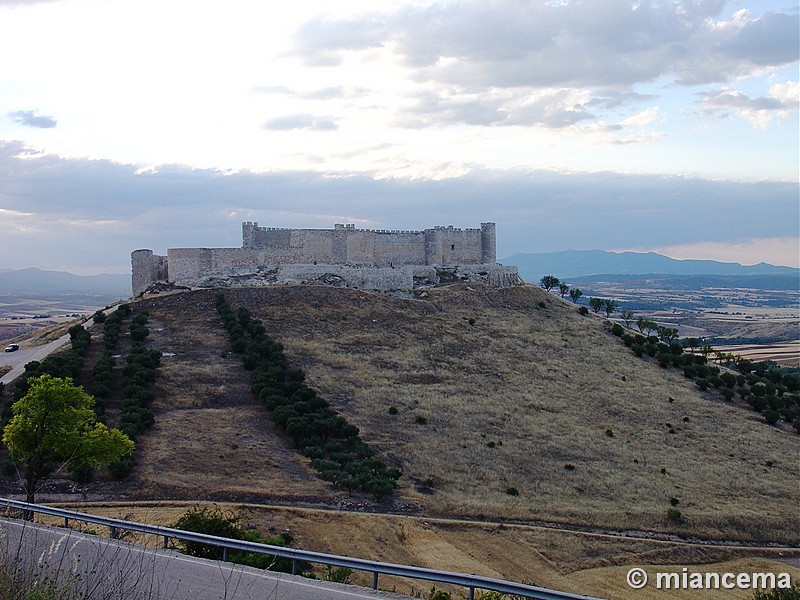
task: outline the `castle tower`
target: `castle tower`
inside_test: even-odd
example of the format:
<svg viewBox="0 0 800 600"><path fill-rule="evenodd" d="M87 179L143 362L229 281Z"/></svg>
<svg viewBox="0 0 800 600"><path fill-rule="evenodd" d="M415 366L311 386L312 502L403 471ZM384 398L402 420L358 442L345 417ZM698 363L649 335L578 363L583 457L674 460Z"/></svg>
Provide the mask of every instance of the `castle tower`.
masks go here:
<svg viewBox="0 0 800 600"><path fill-rule="evenodd" d="M496 227L495 223L481 223L481 263L493 265L496 264Z"/></svg>
<svg viewBox="0 0 800 600"><path fill-rule="evenodd" d="M426 264L432 266L441 266L443 262L443 238L441 230L439 227L432 229L427 229L424 231L425 237L425 252Z"/></svg>
<svg viewBox="0 0 800 600"><path fill-rule="evenodd" d="M166 257L154 255L151 249L140 249L131 252L132 272L132 287L133 297L140 295L155 281L166 281L168 278L168 267Z"/></svg>
<svg viewBox="0 0 800 600"><path fill-rule="evenodd" d="M258 222L242 222L242 241L243 239L242 248L256 248L255 239L255 231L258 227Z"/></svg>

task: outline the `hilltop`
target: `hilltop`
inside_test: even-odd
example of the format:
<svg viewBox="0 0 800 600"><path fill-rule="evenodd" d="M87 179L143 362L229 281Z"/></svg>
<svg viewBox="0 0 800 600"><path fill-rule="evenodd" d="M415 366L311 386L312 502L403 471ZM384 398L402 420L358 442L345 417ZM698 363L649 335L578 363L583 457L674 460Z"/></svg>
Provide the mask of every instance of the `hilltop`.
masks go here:
<svg viewBox="0 0 800 600"><path fill-rule="evenodd" d="M609 333L602 318L579 315L573 305L532 286L498 290L478 285L453 285L404 298L340 288L304 286L233 289L224 291L232 307L244 306L263 321L270 336L282 343L292 364L306 370L307 382L362 431L362 437L404 473L395 504L377 504L375 509L413 510L432 515L559 522L603 529L642 529L721 539L795 542L797 530L797 435L765 424L758 414L703 393L677 373L639 359ZM233 354L213 307L213 289L145 299L137 305L150 311L151 335L148 343L171 355L164 359L156 386L156 428L140 438L140 464L126 493L139 498L208 499L374 504L370 498L352 498L315 477L305 458L291 450L256 399L249 394L248 374ZM664 518L672 498L679 500L684 522L673 523Z"/></svg>
<svg viewBox="0 0 800 600"><path fill-rule="evenodd" d="M147 345L163 353L154 388L154 427L139 434L135 470L121 482L102 471L91 485L56 479L47 483L37 500L81 502L81 510L171 526L187 508L201 502L225 503L261 531L291 530L297 547L505 578L608 598L633 598L624 580L629 567L644 565L694 565L699 569L745 572L787 568L765 558L796 556L791 550L759 547L796 545L800 437L787 427L772 427L748 408L701 391L676 371L661 369L653 359L637 359L600 317L579 314L576 306L533 286L497 289L475 284L459 284L401 295L322 286L282 286L184 292L150 297L131 303L134 313L149 312ZM387 500L345 491L320 479L250 391L250 373L234 353L214 303L221 291L232 308L246 307L284 347L291 365L305 370L307 382L346 418L389 465L404 470L396 494ZM83 370L88 375L103 350L102 327L95 326ZM427 597L430 588L386 577L380 585ZM111 426L120 422L120 397L108 400L105 414ZM130 335L122 334L115 353L130 353ZM1 480L6 494L19 492L12 477ZM682 517L671 520L666 512L676 503ZM355 581L370 586L369 574L356 574ZM120 388L119 372L110 387Z"/></svg>

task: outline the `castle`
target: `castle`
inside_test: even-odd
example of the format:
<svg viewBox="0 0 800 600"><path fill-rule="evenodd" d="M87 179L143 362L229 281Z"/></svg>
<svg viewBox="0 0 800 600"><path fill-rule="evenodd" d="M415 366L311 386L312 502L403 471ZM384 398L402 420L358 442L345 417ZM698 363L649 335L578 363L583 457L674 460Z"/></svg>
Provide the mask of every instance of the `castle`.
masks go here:
<svg viewBox="0 0 800 600"><path fill-rule="evenodd" d="M463 229L439 226L421 231L408 231L357 229L354 224L336 224L333 229L300 229L259 227L254 221L242 224L242 248L170 248L164 257L145 249L132 252L132 287L134 297L142 294L155 283L164 282L191 287L245 286L285 283L322 283L377 290L408 290L454 280L479 281L500 287L521 284L517 268L496 265L496 235L494 223L482 223L479 229Z"/></svg>

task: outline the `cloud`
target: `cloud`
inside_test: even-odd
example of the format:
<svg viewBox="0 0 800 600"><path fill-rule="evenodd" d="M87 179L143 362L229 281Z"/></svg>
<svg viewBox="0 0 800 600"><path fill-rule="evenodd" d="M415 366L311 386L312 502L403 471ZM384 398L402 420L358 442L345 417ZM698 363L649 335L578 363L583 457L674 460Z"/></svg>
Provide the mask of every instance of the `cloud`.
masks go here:
<svg viewBox="0 0 800 600"><path fill-rule="evenodd" d="M308 21L299 28L296 37L305 48L304 56L307 63L316 66L337 66L341 64L343 51L361 50L369 48L380 47L389 36L389 32L386 28L390 23L384 22L382 16L376 17L364 16L356 20L348 21L341 20L333 22L323 15Z"/></svg>
<svg viewBox="0 0 800 600"><path fill-rule="evenodd" d="M620 0L600 0L556 3L497 0L493 2L457 2L427 6L408 6L394 13L339 20L321 16L305 24L295 36L296 50L310 65L340 65L344 53L387 46L414 72L415 79L462 87L465 91L494 87L602 87L623 88L664 78L683 85L728 81L753 72L757 68L784 66L798 60L798 13L768 12L756 18L743 9L727 20L718 18L725 1L631 2Z"/></svg>
<svg viewBox="0 0 800 600"><path fill-rule="evenodd" d="M568 249L677 246L705 242L725 243L752 238L800 238L797 182L744 183L672 177L607 173L562 173L537 170L477 170L443 179L377 179L367 174L340 176L310 172L234 173L164 164L155 171L104 160L74 159L31 153L20 142L0 142L0 227L5 242L16 249L1 256L0 267L38 266L52 268L83 264L85 272L115 263L117 272L128 272L131 250L148 247L161 254L171 247L235 247L241 245L239 221L253 220L267 226L330 228L334 222L348 221L388 229L421 229L435 225L477 226L479 222L494 221L498 227L498 255Z"/></svg>
<svg viewBox="0 0 800 600"><path fill-rule="evenodd" d="M44 3L54 2L59 0L0 0L0 7L7 6L23 6Z"/></svg>
<svg viewBox="0 0 800 600"><path fill-rule="evenodd" d="M264 129L276 131L287 131L301 129L305 129L317 131L327 131L336 130L338 127L332 117L321 117L306 113L297 113L299 114L286 115L274 118L267 121L262 125Z"/></svg>
<svg viewBox="0 0 800 600"><path fill-rule="evenodd" d="M53 116L38 115L33 111L16 111L8 114L10 119L15 122L25 126L37 128L55 128L57 124L56 120Z"/></svg>
<svg viewBox="0 0 800 600"><path fill-rule="evenodd" d="M259 85L261 86L256 86L251 90L256 93L272 94L285 95L294 94L290 87L285 86L275 85Z"/></svg>
<svg viewBox="0 0 800 600"><path fill-rule="evenodd" d="M730 242L712 242L702 241L689 244L656 248L649 250L677 259L690 259L719 260L725 262L738 262L745 265L750 265L762 262L777 265L800 267L800 240L795 237L768 238L748 239Z"/></svg>
<svg viewBox="0 0 800 600"><path fill-rule="evenodd" d="M792 112L798 109L798 94L800 94L800 87L797 82L790 82L785 84L774 85L770 90L770 95L765 97L752 98L743 92L726 90L714 92L703 96L700 103L706 115L727 118L731 113L747 121L756 127L763 128L774 118L788 118Z"/></svg>

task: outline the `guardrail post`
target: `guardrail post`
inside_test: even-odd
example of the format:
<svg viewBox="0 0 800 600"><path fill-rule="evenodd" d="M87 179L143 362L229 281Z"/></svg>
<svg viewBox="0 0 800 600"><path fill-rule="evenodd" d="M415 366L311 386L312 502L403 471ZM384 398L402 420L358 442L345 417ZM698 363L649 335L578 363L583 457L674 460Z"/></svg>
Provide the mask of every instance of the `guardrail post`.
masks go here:
<svg viewBox="0 0 800 600"><path fill-rule="evenodd" d="M297 559L292 559L292 570L291 574L293 575L297 575Z"/></svg>
<svg viewBox="0 0 800 600"><path fill-rule="evenodd" d="M468 600L474 600L475 587L470 587L469 589L469 593Z"/></svg>
<svg viewBox="0 0 800 600"><path fill-rule="evenodd" d="M69 519L68 517L64 517L64 527L67 528L69 527Z"/></svg>
<svg viewBox="0 0 800 600"><path fill-rule="evenodd" d="M377 590L379 573L376 571L373 574L372 590Z"/></svg>
<svg viewBox="0 0 800 600"><path fill-rule="evenodd" d="M167 549L168 547L169 540L170 538L168 536L164 535L163 538L163 549Z"/></svg>
<svg viewBox="0 0 800 600"><path fill-rule="evenodd" d="M117 531L115 526L109 526L110 534L110 538L113 539L117 539Z"/></svg>
<svg viewBox="0 0 800 600"><path fill-rule="evenodd" d="M228 560L228 549L229 548L225 547L223 549L223 556L222 558L223 562L227 562Z"/></svg>

